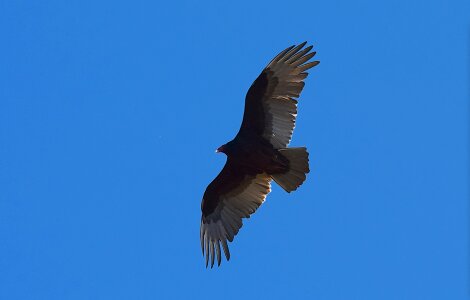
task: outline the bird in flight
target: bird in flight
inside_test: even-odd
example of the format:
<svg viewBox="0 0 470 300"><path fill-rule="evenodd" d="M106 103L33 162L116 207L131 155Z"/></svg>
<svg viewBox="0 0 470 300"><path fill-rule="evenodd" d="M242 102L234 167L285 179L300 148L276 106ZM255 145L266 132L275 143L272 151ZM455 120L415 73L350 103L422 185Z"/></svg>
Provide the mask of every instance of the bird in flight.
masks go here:
<svg viewBox="0 0 470 300"><path fill-rule="evenodd" d="M208 267L209 259L212 268L216 257L219 267L221 262L221 246L228 262L230 255L227 241L232 242L241 227L243 218L249 218L264 201L270 190L271 179L289 193L295 190L304 182L309 171L308 154L306 147L287 147L291 140L297 114L297 100L304 86L304 80L308 75L307 70L319 64L319 61L308 62L317 52L311 52L312 46L305 47L306 42L289 47L277 55L264 69L251 86L246 94L243 120L239 131L233 140L219 147L216 151L226 154L227 158L226 164L216 178L206 188L201 205L202 215L200 227L200 236L202 251Z"/></svg>

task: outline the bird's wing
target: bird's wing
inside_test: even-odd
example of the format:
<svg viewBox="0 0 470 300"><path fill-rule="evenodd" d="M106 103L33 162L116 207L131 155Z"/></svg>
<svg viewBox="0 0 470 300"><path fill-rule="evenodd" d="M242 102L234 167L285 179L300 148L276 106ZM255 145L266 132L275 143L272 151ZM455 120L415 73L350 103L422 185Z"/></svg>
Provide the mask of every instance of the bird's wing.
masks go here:
<svg viewBox="0 0 470 300"><path fill-rule="evenodd" d="M219 266L221 262L221 245L227 260L230 260L230 253L228 248L227 241L232 242L234 237L242 226L242 218L249 218L264 201L268 193L271 191L270 186L271 177L264 173L258 173L249 171L246 167L239 166L229 158L223 169L207 188L205 192L201 206L202 212L200 235L202 251L206 258L206 268L210 259L212 268L216 257Z"/></svg>
<svg viewBox="0 0 470 300"><path fill-rule="evenodd" d="M306 44L305 42L297 46L292 46L279 53L265 68L251 86L246 95L243 121L238 135L255 133L269 141L277 149L286 147L290 142L295 124L297 113L297 100L304 86L304 80L308 75L307 70L317 65L319 61L308 62L317 52L310 52L312 45L302 49Z"/></svg>

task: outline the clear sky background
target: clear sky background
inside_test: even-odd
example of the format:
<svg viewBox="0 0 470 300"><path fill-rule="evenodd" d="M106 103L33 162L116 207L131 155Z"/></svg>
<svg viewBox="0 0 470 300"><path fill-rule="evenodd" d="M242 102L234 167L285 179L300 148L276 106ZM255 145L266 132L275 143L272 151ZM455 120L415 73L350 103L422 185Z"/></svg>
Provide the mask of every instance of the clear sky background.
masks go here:
<svg viewBox="0 0 470 300"><path fill-rule="evenodd" d="M469 82L470 2L466 1L214 1L210 2L106 1L1 1L0 12L0 299L331 299L468 299L469 241ZM299 103L299 117L291 146L308 146L311 158L311 173L303 187L289 195L275 185L265 204L245 224L231 246L232 260L218 268L206 270L199 243L200 202L205 188L225 164L225 155L216 155L213 150L235 136L241 123L245 92L269 60L282 49L305 40L313 43L321 64L312 69Z"/></svg>

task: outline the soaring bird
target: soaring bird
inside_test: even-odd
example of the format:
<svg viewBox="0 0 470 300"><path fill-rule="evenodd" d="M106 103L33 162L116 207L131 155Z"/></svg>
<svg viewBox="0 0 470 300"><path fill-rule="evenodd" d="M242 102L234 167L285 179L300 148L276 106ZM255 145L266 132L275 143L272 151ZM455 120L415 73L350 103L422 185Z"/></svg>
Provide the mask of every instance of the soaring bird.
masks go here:
<svg viewBox="0 0 470 300"><path fill-rule="evenodd" d="M226 154L227 158L226 164L216 178L206 188L201 205L202 214L200 228L200 236L202 251L208 267L209 259L212 268L216 257L219 267L221 262L221 246L228 262L230 255L227 241L232 242L241 227L243 218L249 218L264 201L271 190L270 185L272 179L289 193L295 190L305 181L309 168L308 152L305 147L287 147L291 140L297 114L297 101L304 86L304 80L308 75L307 70L319 64L319 61L308 62L317 52L311 52L313 46L304 47L306 42L289 47L274 57L252 84L246 95L243 120L239 131L233 140L219 147L216 151Z"/></svg>

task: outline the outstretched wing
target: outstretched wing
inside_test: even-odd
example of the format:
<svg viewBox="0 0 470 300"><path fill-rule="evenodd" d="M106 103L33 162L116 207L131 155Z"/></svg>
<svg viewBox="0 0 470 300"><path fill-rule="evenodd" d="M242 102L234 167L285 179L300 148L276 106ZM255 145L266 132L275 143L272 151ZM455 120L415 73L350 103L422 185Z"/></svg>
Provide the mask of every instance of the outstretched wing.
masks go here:
<svg viewBox="0 0 470 300"><path fill-rule="evenodd" d="M290 142L295 124L297 113L297 100L305 84L303 80L308 76L307 70L317 65L319 61L308 62L317 52L310 52L312 45L302 49L306 44L305 42L297 46L292 46L279 53L266 67L259 76L253 83L246 95L243 121L238 135L250 134L255 133L269 141L277 149L286 147Z"/></svg>
<svg viewBox="0 0 470 300"><path fill-rule="evenodd" d="M244 167L238 165L229 158L221 172L210 184L205 191L201 207L202 213L200 232L201 245L203 254L206 258L206 268L210 259L212 268L216 257L219 266L221 262L221 245L227 260L231 259L227 241L232 242L234 237L242 226L242 218L249 218L264 201L267 195L270 191L270 185L271 177L264 173L255 173Z"/></svg>

